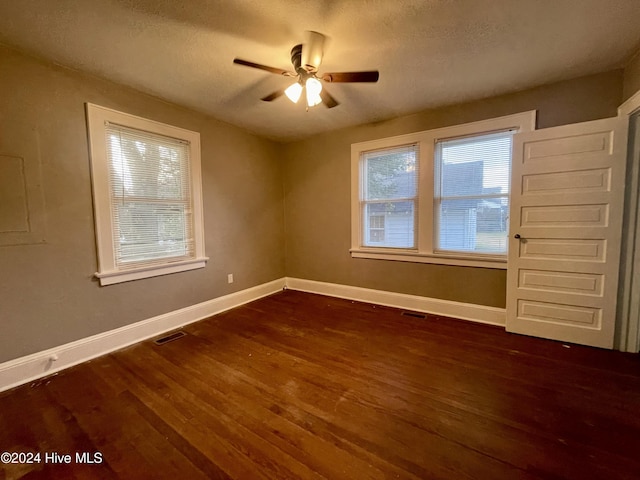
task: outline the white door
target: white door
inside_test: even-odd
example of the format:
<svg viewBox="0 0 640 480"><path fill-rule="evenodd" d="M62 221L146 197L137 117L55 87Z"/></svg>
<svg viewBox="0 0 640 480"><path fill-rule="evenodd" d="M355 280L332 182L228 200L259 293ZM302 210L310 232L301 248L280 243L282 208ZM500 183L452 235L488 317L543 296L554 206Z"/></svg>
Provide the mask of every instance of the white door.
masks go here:
<svg viewBox="0 0 640 480"><path fill-rule="evenodd" d="M606 348L613 348L624 196L625 156L627 137L626 122L619 117L516 134L514 138L510 217L510 236L507 281L507 331L569 342Z"/></svg>

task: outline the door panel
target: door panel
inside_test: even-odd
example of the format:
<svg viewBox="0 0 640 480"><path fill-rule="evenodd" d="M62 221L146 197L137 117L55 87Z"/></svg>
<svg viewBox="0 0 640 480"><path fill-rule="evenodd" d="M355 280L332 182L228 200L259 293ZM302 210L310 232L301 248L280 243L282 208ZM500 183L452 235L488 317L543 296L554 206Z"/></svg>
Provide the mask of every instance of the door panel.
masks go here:
<svg viewBox="0 0 640 480"><path fill-rule="evenodd" d="M613 142L613 132L604 130L590 133L580 133L575 136L563 135L557 139L550 138L546 138L540 141L530 141L524 146L525 150L525 156L523 160L525 164L538 163L542 161L548 161L561 156L567 156L572 157L577 154L584 158L593 155L599 156L604 152L611 151ZM584 124L574 124L556 128L560 128L571 127ZM549 131L553 129L543 129Z"/></svg>
<svg viewBox="0 0 640 480"><path fill-rule="evenodd" d="M521 209L521 227L551 227L555 226L564 227L601 226L606 226L608 218L608 205L604 204L598 205L556 205L534 206L526 206Z"/></svg>
<svg viewBox="0 0 640 480"><path fill-rule="evenodd" d="M539 302L531 300L518 300L518 316L523 319L547 323L547 328L551 328L552 325L563 325L574 326L580 328L599 328L601 319L602 309L590 307L556 304L545 302ZM540 328L544 328L543 324Z"/></svg>
<svg viewBox="0 0 640 480"><path fill-rule="evenodd" d="M557 193L566 194L570 193L597 192L605 192L609 191L610 185L610 169L594 169L569 172L561 172L546 174L538 174L524 175L522 178L522 196L550 193Z"/></svg>
<svg viewBox="0 0 640 480"><path fill-rule="evenodd" d="M519 273L519 278L518 287L522 289L534 290L538 290L546 292L564 292L582 295L590 295L601 296L603 292L604 279L604 275L600 274L587 273L555 272L540 270L521 269Z"/></svg>
<svg viewBox="0 0 640 480"><path fill-rule="evenodd" d="M568 261L596 262L600 263L604 262L606 247L606 240L588 239L571 239L527 238L526 241L521 241L516 245L519 250L519 254L520 260L527 259L557 261L561 259Z"/></svg>
<svg viewBox="0 0 640 480"><path fill-rule="evenodd" d="M510 222L510 239L507 281L507 331L606 348L613 346L623 207L626 139L627 135L625 121L613 118L518 134L514 136Z"/></svg>

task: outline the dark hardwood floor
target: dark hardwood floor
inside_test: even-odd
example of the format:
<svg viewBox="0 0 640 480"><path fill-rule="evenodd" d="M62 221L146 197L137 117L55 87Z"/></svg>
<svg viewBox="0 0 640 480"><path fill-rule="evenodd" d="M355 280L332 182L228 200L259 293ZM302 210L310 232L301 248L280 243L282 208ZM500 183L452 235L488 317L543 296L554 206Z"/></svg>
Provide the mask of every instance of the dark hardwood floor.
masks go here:
<svg viewBox="0 0 640 480"><path fill-rule="evenodd" d="M437 317L418 318L401 314L399 310L287 290L185 328L187 336L159 347L150 340L78 366L37 382L0 394L0 451L41 453L38 464L0 464L0 479L34 478L211 479L397 479L640 479L640 360L637 356L507 334L500 328ZM53 453L72 456L70 464L53 463ZM91 464L76 462L77 452L95 461Z"/></svg>

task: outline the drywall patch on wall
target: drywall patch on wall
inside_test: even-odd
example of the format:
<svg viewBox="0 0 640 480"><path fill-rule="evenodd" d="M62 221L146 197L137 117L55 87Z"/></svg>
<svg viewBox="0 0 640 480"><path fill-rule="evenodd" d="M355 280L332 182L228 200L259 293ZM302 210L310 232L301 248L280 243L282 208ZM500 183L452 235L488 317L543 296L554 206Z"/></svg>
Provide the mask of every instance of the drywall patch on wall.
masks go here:
<svg viewBox="0 0 640 480"><path fill-rule="evenodd" d="M5 155L0 155L0 233L4 234L9 233L25 233L30 231L29 224L25 175L24 174L24 158Z"/></svg>
<svg viewBox="0 0 640 480"><path fill-rule="evenodd" d="M44 242L44 205L39 162L37 156L31 155L22 156L0 152L0 246L35 244Z"/></svg>

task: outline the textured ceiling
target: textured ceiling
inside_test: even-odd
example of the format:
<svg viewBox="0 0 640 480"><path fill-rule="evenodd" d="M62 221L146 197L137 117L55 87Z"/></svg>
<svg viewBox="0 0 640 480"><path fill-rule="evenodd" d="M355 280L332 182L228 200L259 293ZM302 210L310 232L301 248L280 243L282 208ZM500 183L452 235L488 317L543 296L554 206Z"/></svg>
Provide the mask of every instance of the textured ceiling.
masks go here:
<svg viewBox="0 0 640 480"><path fill-rule="evenodd" d="M0 0L0 42L65 66L85 71L194 109L268 137L286 141L345 126L377 121L430 108L515 91L546 83L622 67L640 44L640 0L224 0ZM290 69L290 48L304 39L304 30L315 30L329 36L320 72L379 69L380 81L374 84L324 84L341 105L330 110L321 105L306 112L303 103L294 105L284 97L268 104L259 98L290 84L292 79L232 64L234 56L284 69Z"/></svg>

